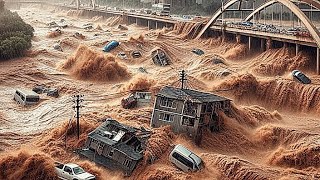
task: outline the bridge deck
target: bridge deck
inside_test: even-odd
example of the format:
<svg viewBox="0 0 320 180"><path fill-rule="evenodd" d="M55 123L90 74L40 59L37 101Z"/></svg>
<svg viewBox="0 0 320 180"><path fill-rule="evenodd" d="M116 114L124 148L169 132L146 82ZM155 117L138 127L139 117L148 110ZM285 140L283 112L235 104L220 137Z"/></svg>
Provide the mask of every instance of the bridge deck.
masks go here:
<svg viewBox="0 0 320 180"><path fill-rule="evenodd" d="M241 29L229 27L225 27L225 32L230 33L244 35L248 36L261 38L265 39L269 39L283 42L294 43L309 46L313 47L317 47L317 45L313 39L311 38L303 37L299 37L290 35L273 33L267 32L256 31L245 29ZM221 31L221 26L216 25L212 25L210 29L217 31Z"/></svg>

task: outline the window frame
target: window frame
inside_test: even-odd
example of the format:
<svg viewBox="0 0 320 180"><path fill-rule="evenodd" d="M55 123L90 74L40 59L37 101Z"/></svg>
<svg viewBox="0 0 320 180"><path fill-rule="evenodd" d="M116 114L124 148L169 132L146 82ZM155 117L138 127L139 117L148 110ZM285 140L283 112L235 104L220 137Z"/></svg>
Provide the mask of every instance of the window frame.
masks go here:
<svg viewBox="0 0 320 180"><path fill-rule="evenodd" d="M165 97L160 97L160 104L159 102L160 107L163 107L173 109L177 109L177 104L175 100L173 99L172 99ZM170 103L171 105L170 107L169 102L172 102ZM164 102L166 103L163 103Z"/></svg>
<svg viewBox="0 0 320 180"><path fill-rule="evenodd" d="M174 115L172 114L165 113L161 112L160 114L159 112L159 120L162 121L166 122L170 122L170 123L174 121ZM169 119L167 120L163 117L167 116L165 115L169 116Z"/></svg>

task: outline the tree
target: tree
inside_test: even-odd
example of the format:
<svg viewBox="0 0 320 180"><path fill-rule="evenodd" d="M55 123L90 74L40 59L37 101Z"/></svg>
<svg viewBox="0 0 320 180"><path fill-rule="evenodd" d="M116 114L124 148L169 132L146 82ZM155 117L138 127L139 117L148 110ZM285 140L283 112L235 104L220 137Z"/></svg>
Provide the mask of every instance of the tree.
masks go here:
<svg viewBox="0 0 320 180"><path fill-rule="evenodd" d="M9 59L21 56L23 55L25 51L31 47L31 38L32 40L34 30L33 27L28 24L26 24L23 20L17 13L13 13L10 11L4 8L4 1L0 0L0 9L3 8L0 12L0 60L3 59Z"/></svg>

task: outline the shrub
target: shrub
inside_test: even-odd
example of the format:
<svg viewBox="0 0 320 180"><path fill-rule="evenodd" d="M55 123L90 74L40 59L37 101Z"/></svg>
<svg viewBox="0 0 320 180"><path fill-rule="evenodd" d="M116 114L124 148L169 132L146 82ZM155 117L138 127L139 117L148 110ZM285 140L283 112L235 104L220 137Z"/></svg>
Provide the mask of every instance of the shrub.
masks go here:
<svg viewBox="0 0 320 180"><path fill-rule="evenodd" d="M25 23L20 16L16 13L14 13L4 8L4 1L0 0L0 60L3 59L9 59L22 56L26 50L30 48L31 46L31 38L32 40L34 30L33 27L28 24Z"/></svg>

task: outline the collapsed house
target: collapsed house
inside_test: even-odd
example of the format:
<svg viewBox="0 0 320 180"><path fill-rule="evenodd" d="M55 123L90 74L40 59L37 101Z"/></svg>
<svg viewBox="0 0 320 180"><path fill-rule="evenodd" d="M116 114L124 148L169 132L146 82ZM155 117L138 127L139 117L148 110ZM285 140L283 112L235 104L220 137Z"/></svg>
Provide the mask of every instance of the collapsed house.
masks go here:
<svg viewBox="0 0 320 180"><path fill-rule="evenodd" d="M117 121L112 119L107 119L106 121L93 131L89 133L86 142L85 147L77 151L80 155L85 157L112 170L121 169L126 175L130 175L133 171L138 163L143 157L145 146L146 141L150 135L150 132L145 130L144 128L139 129L121 124Z"/></svg>
<svg viewBox="0 0 320 180"><path fill-rule="evenodd" d="M174 133L185 133L194 138L195 141L198 145L201 141L203 128L208 128L212 132L221 130L222 125L222 121L218 114L219 110L227 114L228 114L231 106L230 104L231 100L216 95L193 90L180 88L171 87L165 86L156 96L155 103L151 121L151 127L157 127L170 125Z"/></svg>
<svg viewBox="0 0 320 180"><path fill-rule="evenodd" d="M128 97L121 100L121 104L123 108L128 109L138 107L142 107L150 104L151 100L151 92L145 92L135 91L137 92L132 92Z"/></svg>
<svg viewBox="0 0 320 180"><path fill-rule="evenodd" d="M166 66L169 65L170 61L169 63L169 59L167 55L164 51L160 49L155 49L157 50L152 51L151 56L152 54L152 59L154 63L154 64L162 66Z"/></svg>

